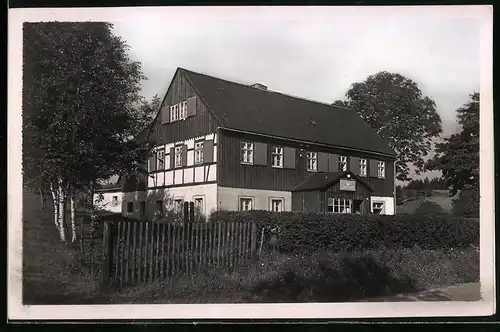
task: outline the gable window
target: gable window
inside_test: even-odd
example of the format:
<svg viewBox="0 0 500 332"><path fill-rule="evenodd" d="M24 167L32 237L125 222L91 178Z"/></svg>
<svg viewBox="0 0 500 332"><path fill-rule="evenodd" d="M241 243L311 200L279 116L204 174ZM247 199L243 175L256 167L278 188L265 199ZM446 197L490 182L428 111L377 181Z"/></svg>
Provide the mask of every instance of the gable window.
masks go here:
<svg viewBox="0 0 500 332"><path fill-rule="evenodd" d="M199 141L201 142L195 142L195 146L194 155L195 163L202 163L203 161L203 141Z"/></svg>
<svg viewBox="0 0 500 332"><path fill-rule="evenodd" d="M385 178L385 162L381 161L378 161L377 164L377 176L380 178Z"/></svg>
<svg viewBox="0 0 500 332"><path fill-rule="evenodd" d="M127 202L127 213L133 213L133 202Z"/></svg>
<svg viewBox="0 0 500 332"><path fill-rule="evenodd" d="M112 199L111 205L113 206L117 206L118 204L118 196L113 196Z"/></svg>
<svg viewBox="0 0 500 332"><path fill-rule="evenodd" d="M307 152L307 170L310 171L317 171L317 153L315 152Z"/></svg>
<svg viewBox="0 0 500 332"><path fill-rule="evenodd" d="M347 171L347 157L345 156L339 156L338 160L339 166L338 164L339 171L343 172L346 171Z"/></svg>
<svg viewBox="0 0 500 332"><path fill-rule="evenodd" d="M179 119L186 119L187 117L187 101L185 101L181 103L180 102L179 107L180 107L179 114Z"/></svg>
<svg viewBox="0 0 500 332"><path fill-rule="evenodd" d="M359 175L364 177L367 176L367 160L365 159L360 159L359 166L360 168Z"/></svg>
<svg viewBox="0 0 500 332"><path fill-rule="evenodd" d="M241 162L245 164L253 164L253 159L254 143L246 142L242 142L241 145Z"/></svg>
<svg viewBox="0 0 500 332"><path fill-rule="evenodd" d="M272 167L281 168L283 168L283 148L281 147L274 146L272 149Z"/></svg>
<svg viewBox="0 0 500 332"><path fill-rule="evenodd" d="M274 212L282 212L283 210L283 199L281 198L271 198L270 203L270 210Z"/></svg>
<svg viewBox="0 0 500 332"><path fill-rule="evenodd" d="M171 106L171 113L170 111L171 117L171 122L179 120L179 104L178 104Z"/></svg>
<svg viewBox="0 0 500 332"><path fill-rule="evenodd" d="M157 162L157 169L160 170L164 169L165 161L165 154L163 148L162 150L158 150L156 154Z"/></svg>
<svg viewBox="0 0 500 332"><path fill-rule="evenodd" d="M240 211L249 211L253 209L253 199L248 197L241 197L240 200Z"/></svg>
<svg viewBox="0 0 500 332"><path fill-rule="evenodd" d="M182 165L182 146L176 146L175 149L174 162L174 166L177 167L181 167Z"/></svg>
<svg viewBox="0 0 500 332"><path fill-rule="evenodd" d="M347 199L341 198L340 199L336 198L329 198L328 203L328 212L333 213L351 213L352 209L352 201L351 199Z"/></svg>

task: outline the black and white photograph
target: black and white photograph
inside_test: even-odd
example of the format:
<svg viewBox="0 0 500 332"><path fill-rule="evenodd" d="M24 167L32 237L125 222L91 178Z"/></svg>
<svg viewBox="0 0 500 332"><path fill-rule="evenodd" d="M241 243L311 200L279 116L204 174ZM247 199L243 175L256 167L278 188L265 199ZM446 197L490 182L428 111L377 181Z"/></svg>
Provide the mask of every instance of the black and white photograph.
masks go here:
<svg viewBox="0 0 500 332"><path fill-rule="evenodd" d="M8 200L8 291L9 319L65 320L70 319L268 319L486 316L494 313L494 174L493 167L492 6L160 7L9 9Z"/></svg>

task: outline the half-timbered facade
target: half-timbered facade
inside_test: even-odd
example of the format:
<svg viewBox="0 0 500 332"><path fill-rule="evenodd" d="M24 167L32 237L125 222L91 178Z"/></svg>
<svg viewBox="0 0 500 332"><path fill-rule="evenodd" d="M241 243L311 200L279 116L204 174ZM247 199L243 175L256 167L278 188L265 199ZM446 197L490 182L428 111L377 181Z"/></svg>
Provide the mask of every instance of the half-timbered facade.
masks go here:
<svg viewBox="0 0 500 332"><path fill-rule="evenodd" d="M382 138L378 135L353 111L268 90L264 85L244 85L178 68L165 95L150 132L156 143L155 153L148 162L147 185L143 193L123 194L123 214L137 213L133 205L141 205L141 215L151 219L153 215L164 214L167 209L179 209L183 202L192 201L205 215L217 210L241 210L304 211L344 213L374 213L393 214L395 201L395 153Z"/></svg>

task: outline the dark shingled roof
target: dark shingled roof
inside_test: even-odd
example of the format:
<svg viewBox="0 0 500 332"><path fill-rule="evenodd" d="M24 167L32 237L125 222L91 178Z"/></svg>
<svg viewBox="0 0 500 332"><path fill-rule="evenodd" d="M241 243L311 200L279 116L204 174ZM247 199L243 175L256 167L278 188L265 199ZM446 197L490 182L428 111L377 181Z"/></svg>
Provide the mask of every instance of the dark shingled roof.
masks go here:
<svg viewBox="0 0 500 332"><path fill-rule="evenodd" d="M394 156L395 152L389 147L388 143L384 140L363 120L354 111L330 105L298 98L276 92L263 90L247 85L232 82L179 68L187 77L219 121L224 129L233 129L305 141Z"/></svg>
<svg viewBox="0 0 500 332"><path fill-rule="evenodd" d="M366 187L371 191L373 191L371 187L350 171L344 172L336 172L318 173L313 175L309 177L301 183L294 187L291 191L294 192L304 191L323 190L328 188L338 181L343 178L348 174L354 179Z"/></svg>

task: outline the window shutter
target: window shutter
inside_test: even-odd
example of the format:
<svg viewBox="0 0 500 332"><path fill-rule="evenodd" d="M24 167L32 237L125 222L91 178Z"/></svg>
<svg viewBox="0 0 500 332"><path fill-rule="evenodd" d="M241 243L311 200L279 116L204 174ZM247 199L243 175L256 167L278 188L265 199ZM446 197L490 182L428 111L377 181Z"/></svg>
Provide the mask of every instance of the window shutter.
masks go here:
<svg viewBox="0 0 500 332"><path fill-rule="evenodd" d="M329 154L328 157L328 171L331 172L337 172L339 171L338 164L338 155L334 154Z"/></svg>
<svg viewBox="0 0 500 332"><path fill-rule="evenodd" d="M378 172L377 171L377 166L378 168L377 161L378 160L371 160L370 158L369 165L369 173L370 177L377 177Z"/></svg>
<svg viewBox="0 0 500 332"><path fill-rule="evenodd" d="M187 165L187 146L185 143L182 147L182 158L181 163L183 167L186 167Z"/></svg>
<svg viewBox="0 0 500 332"><path fill-rule="evenodd" d="M284 147L283 154L283 167L286 168L291 169L295 169L296 159L295 160L296 156L295 150L294 148Z"/></svg>
<svg viewBox="0 0 500 332"><path fill-rule="evenodd" d="M165 124L170 122L170 107L167 105L166 105L161 108L160 118L161 116L161 124Z"/></svg>
<svg viewBox="0 0 500 332"><path fill-rule="evenodd" d="M203 162L205 163L209 163L213 162L213 141L211 140L205 140L203 143Z"/></svg>
<svg viewBox="0 0 500 332"><path fill-rule="evenodd" d="M152 156L151 158L150 156L149 163L149 171L151 172L156 171L156 156Z"/></svg>
<svg viewBox="0 0 500 332"><path fill-rule="evenodd" d="M257 165L263 165L263 166L267 165L267 155L268 153L267 144L258 142L254 142L254 164Z"/></svg>
<svg viewBox="0 0 500 332"><path fill-rule="evenodd" d="M195 96L187 99L187 117L196 115L196 104L197 106L196 100L196 96Z"/></svg>
<svg viewBox="0 0 500 332"><path fill-rule="evenodd" d="M173 169L175 166L175 148L173 147L171 148L170 149L170 169Z"/></svg>
<svg viewBox="0 0 500 332"><path fill-rule="evenodd" d="M321 152L320 151L317 155L318 158L317 163L318 161L317 168L319 172L328 172L329 168L328 165L329 161L328 158L328 154Z"/></svg>
<svg viewBox="0 0 500 332"><path fill-rule="evenodd" d="M360 173L360 158L358 157L350 157L349 163L350 163L349 167L350 171L352 171L355 175L359 175Z"/></svg>

